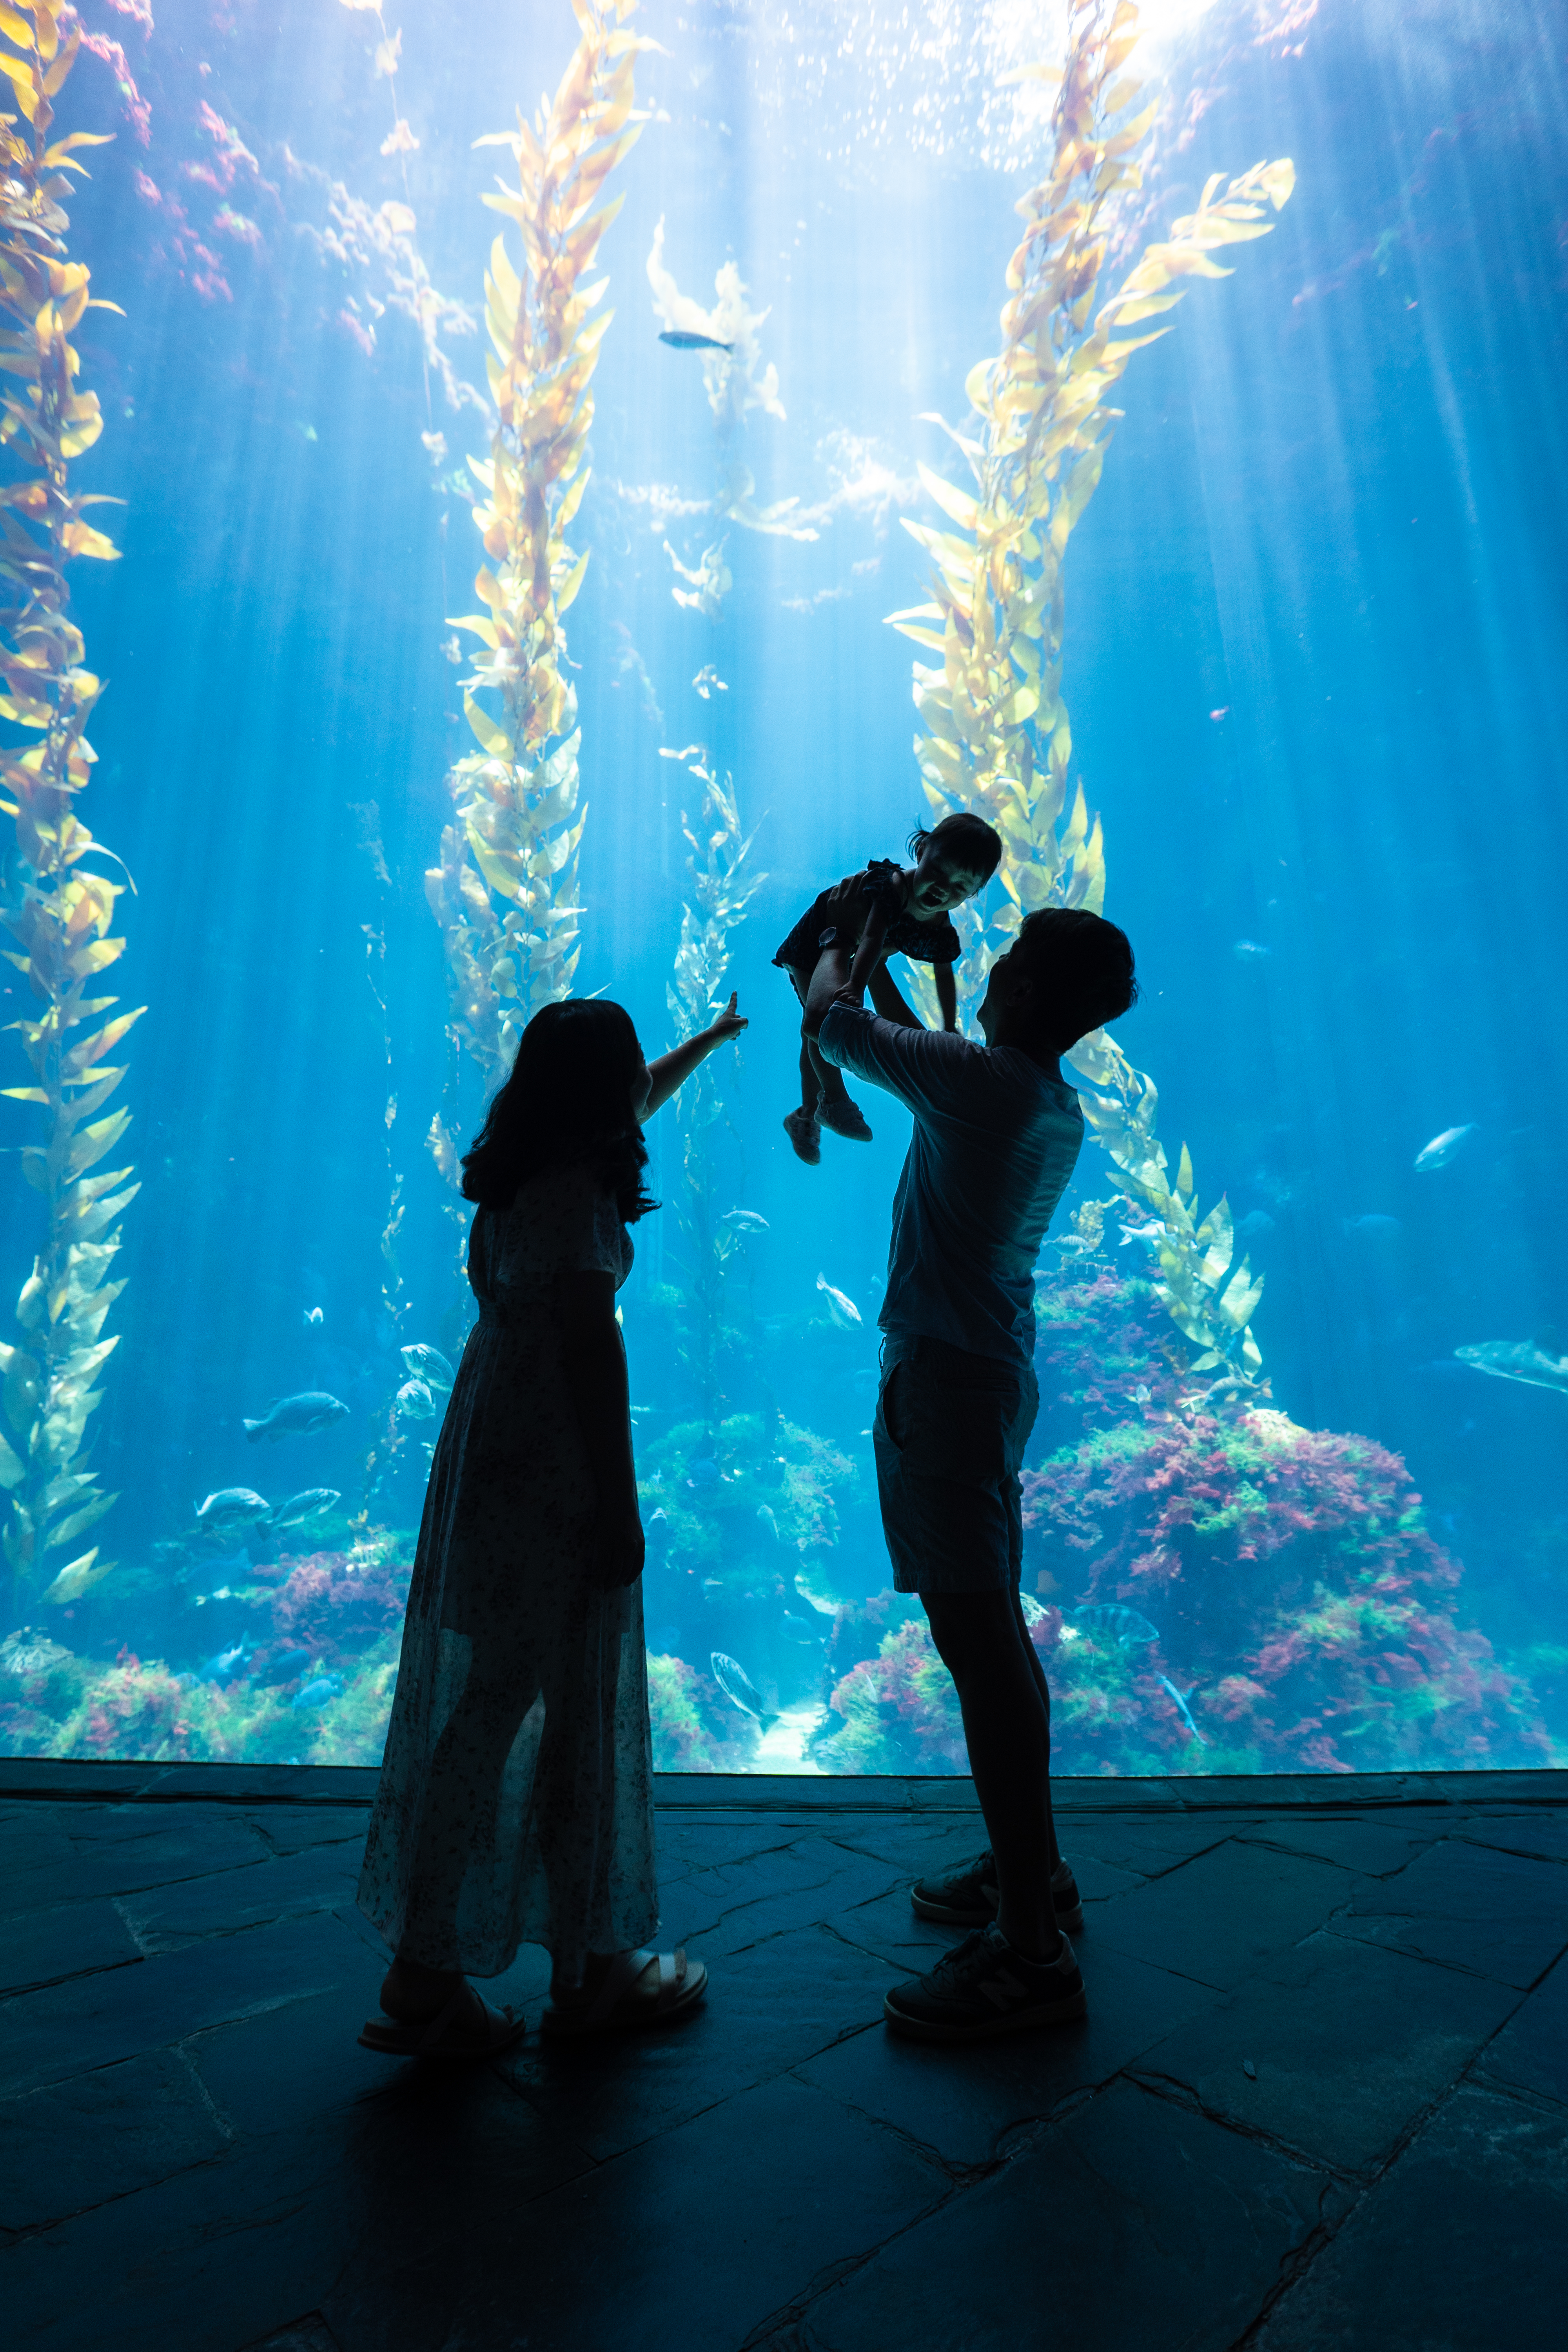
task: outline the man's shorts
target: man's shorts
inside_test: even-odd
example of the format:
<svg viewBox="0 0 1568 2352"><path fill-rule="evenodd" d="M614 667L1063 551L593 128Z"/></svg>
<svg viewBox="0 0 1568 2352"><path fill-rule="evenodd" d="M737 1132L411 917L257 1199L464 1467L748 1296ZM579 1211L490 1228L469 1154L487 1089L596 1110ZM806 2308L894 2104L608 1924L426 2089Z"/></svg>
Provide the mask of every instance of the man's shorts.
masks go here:
<svg viewBox="0 0 1568 2352"><path fill-rule="evenodd" d="M873 1432L881 1515L897 1591L921 1592L1015 1591L1021 1580L1022 1527L1019 1470L1038 1408L1038 1386L1032 1370L961 1349L933 1338L895 1338L887 1341Z"/></svg>

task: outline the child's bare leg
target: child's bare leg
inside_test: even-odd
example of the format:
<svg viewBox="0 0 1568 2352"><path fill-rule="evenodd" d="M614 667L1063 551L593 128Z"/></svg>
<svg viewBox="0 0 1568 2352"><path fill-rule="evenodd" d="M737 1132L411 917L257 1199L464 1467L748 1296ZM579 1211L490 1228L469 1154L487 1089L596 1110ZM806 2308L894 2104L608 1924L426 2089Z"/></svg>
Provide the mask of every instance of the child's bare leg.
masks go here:
<svg viewBox="0 0 1568 2352"><path fill-rule="evenodd" d="M803 1086L805 1078L805 1065L808 1059L815 1074L814 1086L830 1104L845 1103L849 1100L843 1075L837 1066L827 1062L813 1041L805 1039L803 1043ZM818 1096L814 1091L812 1100L814 1108Z"/></svg>
<svg viewBox="0 0 1568 2352"><path fill-rule="evenodd" d="M803 1038L799 1058L801 1087L801 1110L806 1117L815 1118L822 1082L817 1074L817 1057L810 1042Z"/></svg>

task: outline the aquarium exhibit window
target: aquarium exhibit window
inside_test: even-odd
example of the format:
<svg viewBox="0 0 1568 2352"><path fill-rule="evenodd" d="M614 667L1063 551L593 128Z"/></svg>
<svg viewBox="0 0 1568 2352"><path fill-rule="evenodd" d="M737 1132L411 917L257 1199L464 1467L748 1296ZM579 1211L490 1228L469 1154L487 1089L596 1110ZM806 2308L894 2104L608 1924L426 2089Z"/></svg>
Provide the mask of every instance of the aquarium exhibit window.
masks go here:
<svg viewBox="0 0 1568 2352"><path fill-rule="evenodd" d="M1034 1274L1040 1412L1023 1469L1023 1605L1051 1684L1057 1769L1120 1776L1517 1767L1562 1760L1568 1730L1563 1025L1554 1018L1563 885L1563 67L1532 13L1449 0L529 0L401 13L389 0L230 10L184 0L26 0L1 14L0 763L5 768L1 1748L9 1755L374 1765L384 1743L430 1458L473 1315L458 1164L534 1011L570 993L624 1002L649 1054L692 1034L734 989L751 1027L648 1126L654 1195L621 1296L647 1558L641 1593L656 1766L668 1772L961 1774L963 1726L918 1601L892 1591L871 1451L889 1212L910 1127L891 1097L856 1088L871 1131L798 1159L782 1121L801 1098L797 1004L773 950L820 890L957 808L997 827L1002 867L959 915L961 1028L1024 912L1055 903L1110 912L1134 940L1142 1001L1068 1057L1086 1141ZM921 1017L941 1019L929 965L894 966Z"/></svg>

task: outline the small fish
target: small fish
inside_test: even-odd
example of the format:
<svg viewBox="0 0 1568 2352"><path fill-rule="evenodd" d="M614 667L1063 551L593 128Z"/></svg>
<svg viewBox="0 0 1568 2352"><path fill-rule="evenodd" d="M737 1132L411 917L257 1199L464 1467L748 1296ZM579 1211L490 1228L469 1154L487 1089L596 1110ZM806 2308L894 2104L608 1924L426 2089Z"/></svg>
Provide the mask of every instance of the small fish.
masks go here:
<svg viewBox="0 0 1568 2352"><path fill-rule="evenodd" d="M1147 1404L1151 1401L1152 1391L1147 1383L1139 1383L1131 1393L1132 1402L1141 1406Z"/></svg>
<svg viewBox="0 0 1568 2352"><path fill-rule="evenodd" d="M253 1676L255 1683L266 1686L292 1680L311 1664L311 1654L301 1648L280 1653L263 1669Z"/></svg>
<svg viewBox="0 0 1568 2352"><path fill-rule="evenodd" d="M1096 1245L1085 1236L1071 1232L1050 1237L1046 1245L1058 1250L1068 1257L1087 1255L1092 1254ZM1042 1266L1034 1269L1037 1279L1047 1274L1050 1270ZM1128 1237L1131 1238L1131 1229L1123 1228Z"/></svg>
<svg viewBox="0 0 1568 2352"><path fill-rule="evenodd" d="M726 1654L712 1652L710 1662L712 1675L720 1689L740 1710L754 1717L764 1735L779 1719L777 1713L769 1711L742 1667Z"/></svg>
<svg viewBox="0 0 1568 2352"><path fill-rule="evenodd" d="M1074 1629L1081 1635L1124 1650L1128 1645L1157 1641L1157 1630L1142 1615L1122 1604L1096 1604L1074 1612Z"/></svg>
<svg viewBox="0 0 1568 2352"><path fill-rule="evenodd" d="M342 1692L342 1678L333 1673L310 1680L295 1696L290 1704L295 1711L313 1711L321 1708Z"/></svg>
<svg viewBox="0 0 1568 2352"><path fill-rule="evenodd" d="M296 420L295 429L307 443L314 444L319 440L317 431L313 425Z"/></svg>
<svg viewBox="0 0 1568 2352"><path fill-rule="evenodd" d="M1176 1707L1192 1738L1198 1745L1206 1747L1207 1743L1199 1731L1193 1717L1187 1702L1195 1685L1189 1687L1187 1694L1183 1695L1167 1676L1161 1675L1158 1679Z"/></svg>
<svg viewBox="0 0 1568 2352"><path fill-rule="evenodd" d="M398 1387L395 1401L396 1409L403 1417L412 1421L423 1421L434 1417L437 1410L436 1399L429 1386L423 1380L410 1379Z"/></svg>
<svg viewBox="0 0 1568 2352"><path fill-rule="evenodd" d="M349 1415L349 1406L323 1391L303 1391L283 1399L270 1401L261 1418L242 1420L247 1442L258 1443L264 1437L273 1444L291 1433L310 1433Z"/></svg>
<svg viewBox="0 0 1568 2352"><path fill-rule="evenodd" d="M1425 1145L1417 1154L1413 1164L1416 1172L1431 1172L1447 1165L1477 1130L1477 1123L1472 1122L1442 1131Z"/></svg>
<svg viewBox="0 0 1568 2352"><path fill-rule="evenodd" d="M1247 939L1240 939L1234 942L1232 951L1237 960L1244 961L1257 961L1268 958L1273 953L1269 946Z"/></svg>
<svg viewBox="0 0 1568 2352"><path fill-rule="evenodd" d="M782 1540L776 1517L771 1507L764 1503L758 1506L755 1516L758 1521L773 1543L778 1543Z"/></svg>
<svg viewBox="0 0 1568 2352"><path fill-rule="evenodd" d="M1277 1230L1276 1222L1265 1210L1254 1209L1247 1213L1236 1225L1235 1232L1237 1238L1244 1240L1258 1240Z"/></svg>
<svg viewBox="0 0 1568 2352"><path fill-rule="evenodd" d="M195 1517L210 1533L259 1523L270 1517L272 1506L267 1499L253 1490L242 1487L232 1487L209 1494L201 1505L195 1507Z"/></svg>
<svg viewBox="0 0 1568 2352"><path fill-rule="evenodd" d="M276 1529L297 1526L309 1517L330 1508L341 1499L341 1491L319 1488L302 1491L276 1507L270 1517L269 1525Z"/></svg>
<svg viewBox="0 0 1568 2352"><path fill-rule="evenodd" d="M456 1376L447 1358L432 1346L423 1343L414 1343L399 1349L403 1362L410 1376L422 1382L434 1391L450 1391Z"/></svg>
<svg viewBox="0 0 1568 2352"><path fill-rule="evenodd" d="M667 330L660 332L658 339L662 343L679 351L711 350L731 352L734 347L732 342L721 341L709 335L680 330Z"/></svg>
<svg viewBox="0 0 1568 2352"><path fill-rule="evenodd" d="M319 1306L303 1309L302 1316L303 1328L309 1330L320 1330L324 1323L324 1312Z"/></svg>
<svg viewBox="0 0 1568 2352"><path fill-rule="evenodd" d="M847 1296L829 1284L820 1271L815 1286L826 1299L832 1319L839 1328L847 1329L862 1327L862 1318L859 1309Z"/></svg>
<svg viewBox="0 0 1568 2352"><path fill-rule="evenodd" d="M687 1484L690 1487L707 1490L721 1483L721 1474L716 1462L710 1457L701 1457L691 1462Z"/></svg>
<svg viewBox="0 0 1568 2352"><path fill-rule="evenodd" d="M197 1671L197 1679L205 1682L224 1682L235 1676L242 1668L245 1661L252 1651L242 1638L233 1645L219 1652L204 1663Z"/></svg>
<svg viewBox="0 0 1568 2352"><path fill-rule="evenodd" d="M740 1233L758 1233L771 1230L768 1221L756 1212L742 1208L734 1208L723 1214L720 1222L732 1226Z"/></svg>
<svg viewBox="0 0 1568 2352"><path fill-rule="evenodd" d="M1459 1361L1482 1373L1568 1393L1568 1356L1552 1357L1534 1341L1510 1343L1497 1341L1462 1345L1453 1351Z"/></svg>
<svg viewBox="0 0 1568 2352"><path fill-rule="evenodd" d="M1221 722L1229 715L1230 706L1224 706L1210 710L1208 714L1210 720L1216 723Z"/></svg>
<svg viewBox="0 0 1568 2352"><path fill-rule="evenodd" d="M668 1541L670 1524L668 1512L661 1507L655 1509L645 1523L645 1538L649 1542L663 1543Z"/></svg>
<svg viewBox="0 0 1568 2352"><path fill-rule="evenodd" d="M1136 1241L1151 1250L1157 1250L1159 1244L1165 1237L1165 1227L1162 1223L1152 1221L1142 1225L1120 1224L1121 1238L1119 1246L1125 1247Z"/></svg>

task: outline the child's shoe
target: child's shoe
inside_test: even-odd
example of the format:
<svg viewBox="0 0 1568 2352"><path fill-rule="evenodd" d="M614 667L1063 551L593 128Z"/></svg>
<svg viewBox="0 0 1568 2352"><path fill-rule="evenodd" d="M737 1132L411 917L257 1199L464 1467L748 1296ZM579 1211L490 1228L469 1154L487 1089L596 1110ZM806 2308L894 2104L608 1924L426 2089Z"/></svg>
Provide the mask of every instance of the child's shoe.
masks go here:
<svg viewBox="0 0 1568 2352"><path fill-rule="evenodd" d="M821 1124L846 1139L870 1141L873 1135L858 1105L847 1097L835 1102L825 1096L819 1099L817 1117Z"/></svg>
<svg viewBox="0 0 1568 2352"><path fill-rule="evenodd" d="M802 1108L796 1108L784 1117L783 1124L796 1156L805 1165L816 1166L820 1161L820 1127L817 1118Z"/></svg>

